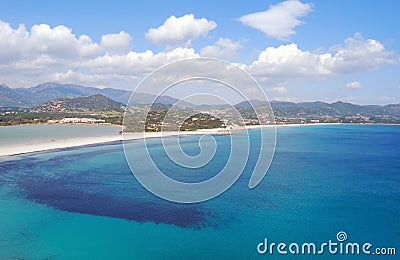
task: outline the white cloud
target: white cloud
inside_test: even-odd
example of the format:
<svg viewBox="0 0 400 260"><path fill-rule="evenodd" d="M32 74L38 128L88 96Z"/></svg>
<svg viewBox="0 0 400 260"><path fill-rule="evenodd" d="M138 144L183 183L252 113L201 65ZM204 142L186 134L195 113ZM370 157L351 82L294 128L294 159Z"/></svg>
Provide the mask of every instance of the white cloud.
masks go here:
<svg viewBox="0 0 400 260"><path fill-rule="evenodd" d="M396 96L380 96L382 97L377 97L376 100L386 103L390 103L394 104L396 103L400 103L400 98Z"/></svg>
<svg viewBox="0 0 400 260"><path fill-rule="evenodd" d="M39 58L43 56L60 59L75 59L79 58L92 57L98 53L101 49L97 43L93 43L87 35L82 35L78 37L72 33L71 29L62 25L51 28L48 24L33 25L29 32L24 25L19 25L18 29L13 29L9 24L0 20L0 63L7 63L16 60L32 59Z"/></svg>
<svg viewBox="0 0 400 260"><path fill-rule="evenodd" d="M286 87L282 84L278 84L278 85L272 88L271 91L281 94L285 94L289 92L288 91Z"/></svg>
<svg viewBox="0 0 400 260"><path fill-rule="evenodd" d="M64 68L71 65L94 57L99 54L102 50L99 44L95 43L86 35L77 36L73 34L71 29L65 26L61 25L51 28L48 24L33 25L29 32L24 25L20 25L15 30L7 23L0 20L0 73L6 77L9 77L14 74L18 75L19 81L25 82L24 75L38 78L42 74L48 73L52 71Z"/></svg>
<svg viewBox="0 0 400 260"><path fill-rule="evenodd" d="M382 43L376 40L372 39L364 40L360 34L356 33L353 37L350 37L345 40L345 47L339 47L336 52L331 58L332 62L332 70L338 73L345 73L363 71L368 70L372 70L378 68L382 64L390 64L399 63L396 59L394 53L386 50Z"/></svg>
<svg viewBox="0 0 400 260"><path fill-rule="evenodd" d="M193 14L187 14L183 16L178 18L174 16L169 17L162 25L157 28L151 28L146 32L145 37L149 40L156 43L161 43L169 45L174 44L182 44L189 45L192 40L201 36L206 36L208 32L216 28L217 24L213 21L210 21L204 18L196 19Z"/></svg>
<svg viewBox="0 0 400 260"><path fill-rule="evenodd" d="M287 45L282 45L276 48L271 46L267 48L259 54L258 59L246 68L251 74L258 76L281 77L289 77L322 76L320 75L326 76L332 73L324 64L330 61L329 54L317 55L310 52L300 50L296 44L292 43Z"/></svg>
<svg viewBox="0 0 400 260"><path fill-rule="evenodd" d="M0 20L0 82L4 82L13 87L30 86L46 81L67 82L97 86L110 86L118 88L130 88L138 83L140 79L155 69L168 63L182 59L203 56L209 56L227 59L233 58L240 47L240 43L224 38L220 38L212 45L206 46L199 52L192 48L184 47L171 48L158 52L147 50L139 52L130 49L130 42L132 38L127 32L121 31L120 33L103 35L100 42L94 42L88 35L75 35L71 29L62 25L51 27L45 24L35 25L28 29L23 25L13 28L7 23ZM329 76L358 72L364 72L376 69L386 64L399 64L399 55L386 50L382 43L373 39L364 40L360 35L356 35L345 40L344 44L324 53L301 50L295 43L273 47L269 47L259 53L258 59L247 64L237 62L238 66L246 70L260 82L266 81L271 86L280 82L286 82L292 78L325 78ZM277 86L273 91L277 94L285 94L286 88ZM210 67L208 73L220 73L215 68ZM236 75L226 75L232 78Z"/></svg>
<svg viewBox="0 0 400 260"><path fill-rule="evenodd" d="M42 81L43 82L57 82L64 83L69 82L82 85L89 86L93 86L102 88L111 87L115 87L117 86L122 87L129 86L131 90L133 87L131 84L142 79L134 75L105 74L99 73L98 74L94 73L87 74L76 70L68 70L65 72L56 72L47 76L46 74Z"/></svg>
<svg viewBox="0 0 400 260"><path fill-rule="evenodd" d="M362 86L362 83L358 81L353 81L355 82L350 82L345 85L346 88L351 88L355 89L353 88L358 88Z"/></svg>
<svg viewBox="0 0 400 260"><path fill-rule="evenodd" d="M193 49L183 48L177 48L167 52L154 53L149 50L142 52L135 52L131 51L127 54L123 55L110 55L109 53L89 60L72 69L70 69L66 72L55 72L47 76L46 77L46 81L58 82L72 82L94 86L105 86L132 89L144 77L149 73L162 66L171 62L181 60L187 58L200 57ZM86 70L85 73L81 73L80 69Z"/></svg>
<svg viewBox="0 0 400 260"><path fill-rule="evenodd" d="M122 82L126 86L140 79L153 70L170 62L186 58L199 57L195 50L190 48L177 48L156 53L149 50L141 52L131 51L130 46L131 36L123 31L117 34L102 35L100 43L94 43L87 35L76 36L71 29L61 25L53 28L44 24L32 26L30 32L23 24L14 29L7 23L0 20L0 81L6 82L12 86L31 86L44 81L71 82L80 84L103 85L108 82L115 87L119 87L118 82Z"/></svg>
<svg viewBox="0 0 400 260"><path fill-rule="evenodd" d="M249 14L241 17L238 20L244 24L259 30L263 32L270 37L279 39L284 40L291 35L295 34L294 28L303 23L298 19L305 16L312 11L312 4L308 3L303 3L297 0L288 0L275 5L271 5L266 11Z"/></svg>
<svg viewBox="0 0 400 260"><path fill-rule="evenodd" d="M110 54L125 54L129 52L130 50L130 43L132 39L132 38L129 34L124 31L122 31L118 34L111 34L103 35L101 39L101 43L100 46Z"/></svg>
<svg viewBox="0 0 400 260"><path fill-rule="evenodd" d="M209 45L201 49L200 54L201 56L206 57L211 57L215 58L226 59L228 60L233 58L237 55L236 51L241 48L242 48L241 44L239 42L235 42L229 39L225 38L219 38L217 42L213 45Z"/></svg>
<svg viewBox="0 0 400 260"><path fill-rule="evenodd" d="M336 48L335 52L315 53L299 49L297 45L293 43L276 47L269 47L260 53L258 59L251 64L245 67L251 74L261 77L283 77L287 78L310 77L322 77L334 75L373 70L384 64L392 64L396 63L396 55L386 50L380 42L372 39L364 40L358 35L345 39L345 45Z"/></svg>
<svg viewBox="0 0 400 260"><path fill-rule="evenodd" d="M72 30L66 26L60 25L53 28L46 24L34 25L29 30L22 24L14 29L7 23L0 20L0 80L6 82L11 86L22 87L31 86L44 81L45 77L52 73L65 70L87 60L95 57L101 53L102 49L99 44L94 42L86 35L82 35L78 36L72 33Z"/></svg>
<svg viewBox="0 0 400 260"><path fill-rule="evenodd" d="M161 66L171 62L181 60L187 58L199 57L193 48L182 48L180 47L166 52L153 53L152 51L148 50L144 52L137 52L131 51L125 55L111 55L107 54L95 58L88 61L83 65L95 73L100 73L113 74L117 73L121 75L131 75L135 74L144 75L144 73L148 73L156 69Z"/></svg>
<svg viewBox="0 0 400 260"><path fill-rule="evenodd" d="M276 101L292 102L299 102L301 101L297 99L292 97L286 97L276 96L278 97L273 97L273 100Z"/></svg>

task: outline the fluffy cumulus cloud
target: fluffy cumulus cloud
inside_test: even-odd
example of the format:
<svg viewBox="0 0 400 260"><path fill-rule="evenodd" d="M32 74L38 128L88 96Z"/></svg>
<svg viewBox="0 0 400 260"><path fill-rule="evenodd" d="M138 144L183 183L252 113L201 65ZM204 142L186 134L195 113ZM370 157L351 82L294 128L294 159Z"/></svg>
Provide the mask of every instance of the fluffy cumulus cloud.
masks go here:
<svg viewBox="0 0 400 260"><path fill-rule="evenodd" d="M62 25L51 28L48 24L33 25L29 32L24 25L19 25L18 29L13 29L9 24L0 20L0 62L8 62L16 60L33 59L38 59L46 57L50 58L71 59L91 57L97 54L101 49L97 43L93 43L87 35L82 35L78 37L72 33L71 29Z"/></svg>
<svg viewBox="0 0 400 260"><path fill-rule="evenodd" d="M100 73L113 74L117 72L121 75L130 75L137 74L142 75L142 73L148 73L161 66L171 62L187 58L200 57L192 48L183 48L179 47L169 51L164 52L154 53L152 51L148 50L144 52L137 52L131 51L125 55L111 55L107 54L102 56L97 57L86 62L83 66L90 68L91 71L95 73Z"/></svg>
<svg viewBox="0 0 400 260"><path fill-rule="evenodd" d="M62 25L54 27L45 24L35 25L28 29L23 24L13 28L7 23L0 20L0 81L14 87L29 86L46 81L67 82L95 86L105 86L130 89L142 78L155 69L168 63L182 59L203 56L208 56L226 59L234 58L238 49L242 47L240 43L224 38L219 38L214 44L206 46L197 51L193 48L187 47L176 47L157 52L151 50L139 51L132 50L130 46L133 37L128 33L123 31L115 34L106 34L102 36L100 41L96 42L86 35L77 35L73 33L72 29ZM302 50L294 43L282 45L277 47L268 47L259 53L258 57L247 64L237 62L237 65L246 70L259 81L268 81L268 85L286 82L292 78L298 78L325 77L349 73L370 71L378 68L386 64L399 64L399 55L386 50L382 43L373 39L363 39L361 35L357 34L347 39L344 44L324 53ZM204 19L196 19L191 15L187 15L185 19L193 22L182 22L182 27L175 36L172 32L163 38L163 42L186 41L205 34L216 26L214 22ZM287 94L287 88L281 84L271 89L276 94ZM171 25L176 23L167 21L155 31L165 27L172 28ZM356 88L358 83L354 82L346 86ZM194 27L193 31L185 27L189 24ZM210 72L215 72L215 68L209 68Z"/></svg>
<svg viewBox="0 0 400 260"><path fill-rule="evenodd" d="M217 25L214 21L210 21L204 18L199 19L195 18L193 14L187 14L179 18L172 16L167 19L162 25L157 28L151 28L146 32L145 37L149 40L156 43L160 43L170 45L179 44L183 44L188 45L192 40L201 36L206 36L209 32L217 27Z"/></svg>
<svg viewBox="0 0 400 260"><path fill-rule="evenodd" d="M200 54L204 57L211 57L223 59L231 59L236 57L236 52L238 49L242 48L242 45L238 42L236 42L226 38L219 38L217 42L213 45L209 45L201 49Z"/></svg>
<svg viewBox="0 0 400 260"><path fill-rule="evenodd" d="M192 48L177 48L170 51L155 53L149 50L142 52L138 52L130 51L129 53L122 55L111 55L108 53L88 60L75 69L70 69L66 72L55 72L46 76L46 81L65 82L73 82L85 85L124 88L131 90L139 83L142 78L161 66L172 62L187 58L200 57ZM79 69L83 68L89 72L84 73Z"/></svg>
<svg viewBox="0 0 400 260"><path fill-rule="evenodd" d="M130 43L132 39L132 38L129 34L124 31L122 31L118 34L111 34L103 35L101 39L101 43L100 46L110 54L125 54L129 52L130 50Z"/></svg>
<svg viewBox="0 0 400 260"><path fill-rule="evenodd" d="M288 93L288 91L286 87L282 84L278 84L278 85L272 88L271 91L279 94L284 94Z"/></svg>
<svg viewBox="0 0 400 260"><path fill-rule="evenodd" d="M362 83L358 81L352 81L354 82L350 82L345 85L346 88L354 88L352 89L356 88L360 88L362 85Z"/></svg>
<svg viewBox="0 0 400 260"><path fill-rule="evenodd" d="M253 13L240 17L238 20L244 24L259 30L263 32L268 36L274 38L285 40L291 35L295 34L295 27L303 23L298 19L305 16L312 11L312 4L307 3L303 3L297 0L288 0L275 5L271 5L266 11Z"/></svg>
<svg viewBox="0 0 400 260"><path fill-rule="evenodd" d="M245 67L252 74L265 77L284 77L288 78L309 77L319 77L357 72L373 70L384 64L396 63L396 59L394 53L386 50L382 44L378 41L371 39L364 40L358 33L356 35L345 40L344 46L336 47L334 51L323 53L316 53L299 49L297 45L293 43L276 47L269 47L260 53L257 60Z"/></svg>
<svg viewBox="0 0 400 260"><path fill-rule="evenodd" d="M111 86L118 87L117 82L132 83L134 79L138 80L146 74L159 67L173 61L200 56L191 48L176 48L166 51L155 53L149 50L141 52L131 51L130 44L132 37L126 32L122 31L117 34L107 34L102 36L100 43L93 42L89 36L85 35L76 36L71 29L62 25L53 28L46 24L34 25L28 30L23 24L14 29L7 23L0 20L0 82L6 82L13 86L28 86L45 81L70 82L82 84L101 85L110 82Z"/></svg>
<svg viewBox="0 0 400 260"><path fill-rule="evenodd" d="M372 39L364 40L360 34L356 33L354 37L350 37L345 40L345 47L343 48L339 47L336 51L335 55L331 57L332 61L332 70L338 73L342 73L355 72L369 70L378 68L381 65L386 63L393 64L397 63L396 58L394 53L386 50L383 44L376 40Z"/></svg>

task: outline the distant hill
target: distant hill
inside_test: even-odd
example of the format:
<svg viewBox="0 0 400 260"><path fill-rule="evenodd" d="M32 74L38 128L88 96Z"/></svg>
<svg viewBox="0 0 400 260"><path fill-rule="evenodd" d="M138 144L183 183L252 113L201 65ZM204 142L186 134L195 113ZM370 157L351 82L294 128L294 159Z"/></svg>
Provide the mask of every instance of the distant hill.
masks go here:
<svg viewBox="0 0 400 260"><path fill-rule="evenodd" d="M28 104L30 104L30 100L26 99L25 95L21 94L13 89L12 89L5 85L0 85L0 106L3 107L18 107L25 106Z"/></svg>
<svg viewBox="0 0 400 260"><path fill-rule="evenodd" d="M55 113L64 112L68 113L97 112L109 112L113 111L121 113L125 110L125 105L119 102L117 102L107 97L100 94L96 94L91 96L85 96L72 98L56 99L45 103L38 106L33 110L40 112L48 112Z"/></svg>
<svg viewBox="0 0 400 260"><path fill-rule="evenodd" d="M383 107L383 108L386 113L393 117L400 118L400 104L390 104Z"/></svg>
<svg viewBox="0 0 400 260"><path fill-rule="evenodd" d="M342 117L360 114L359 115L370 117L387 115L388 116L396 118L400 118L400 104L392 104L384 106L374 105L358 105L339 101L332 103L328 103L319 101L313 102L302 102L298 103L281 101L271 101L270 104L276 114L288 117L319 117L323 116ZM246 100L235 105L238 108L249 108L251 103ZM250 101L257 107L260 106L264 106L268 103L258 100L254 100Z"/></svg>
<svg viewBox="0 0 400 260"><path fill-rule="evenodd" d="M250 105L253 105L257 107L258 106L263 106L267 104L267 102L258 100L250 100L250 102L248 101L243 101L235 105L235 107L240 108L238 107L243 108L248 108L252 106Z"/></svg>
<svg viewBox="0 0 400 260"><path fill-rule="evenodd" d="M89 96L97 94L103 94L103 95L120 102L124 102L129 99L130 92L123 90L104 89L100 89L89 87L84 87L79 85L69 84L48 83L44 83L30 88L10 88L4 85L0 85L0 107L33 107L55 99L66 98L71 98L83 96Z"/></svg>
<svg viewBox="0 0 400 260"><path fill-rule="evenodd" d="M340 101L332 103L320 102L306 102L296 103L288 102L272 101L271 106L275 109L285 113L291 116L330 116L335 117L356 115L358 114L364 116L370 117L377 116L382 116L387 115L393 117L400 118L400 104L396 104L383 106L375 105L357 105Z"/></svg>
<svg viewBox="0 0 400 260"><path fill-rule="evenodd" d="M91 87L87 87L71 84L47 83L43 83L30 88L10 88L5 85L0 85L0 107L33 107L55 99L66 98L71 98L83 96L91 96L96 94L100 94L118 102L125 104L128 102L131 92L126 90L107 88L102 89ZM157 97L154 95L143 93L138 93L134 96L137 97L129 103L132 104L147 104L153 101ZM168 96L161 96L157 98L156 102L166 104L173 104L179 100ZM181 106L190 106L193 104L181 102Z"/></svg>
<svg viewBox="0 0 400 260"><path fill-rule="evenodd" d="M76 98L84 96L89 97L97 94L123 104L127 103L131 94L130 91L109 88L101 89L71 84L48 83L44 83L30 88L10 88L5 85L0 85L0 107L26 107L31 108L50 101L69 98ZM332 103L320 102L303 102L299 103L276 101L270 102L276 116L281 117L303 118L320 117L343 117L357 115L361 115L367 117L387 117L396 119L400 119L400 104L392 104L384 106L374 105L358 105L340 101ZM179 100L169 96L161 96L157 98L155 95L143 93L136 93L135 99L130 101L130 105L135 104L141 104L158 103L166 105L174 104ZM226 105L202 105L198 106L187 102L180 102L180 107L201 109L202 110L223 109L227 107ZM249 109L250 104L247 100L234 105L244 113ZM106 102L98 96L91 101L83 99L83 103L94 102ZM251 100L255 106L266 106L265 102L257 100ZM78 103L70 106L79 107ZM78 99L76 102L82 99Z"/></svg>

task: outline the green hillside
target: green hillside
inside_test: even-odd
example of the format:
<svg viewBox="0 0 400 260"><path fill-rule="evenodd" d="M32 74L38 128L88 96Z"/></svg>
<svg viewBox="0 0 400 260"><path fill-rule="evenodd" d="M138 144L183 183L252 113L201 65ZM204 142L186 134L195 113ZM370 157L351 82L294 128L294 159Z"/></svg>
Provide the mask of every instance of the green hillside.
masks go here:
<svg viewBox="0 0 400 260"><path fill-rule="evenodd" d="M36 110L44 112L80 112L84 113L89 112L109 112L113 111L122 113L125 108L124 104L115 101L111 99L100 94L95 95L72 98L59 99L53 100L38 106Z"/></svg>

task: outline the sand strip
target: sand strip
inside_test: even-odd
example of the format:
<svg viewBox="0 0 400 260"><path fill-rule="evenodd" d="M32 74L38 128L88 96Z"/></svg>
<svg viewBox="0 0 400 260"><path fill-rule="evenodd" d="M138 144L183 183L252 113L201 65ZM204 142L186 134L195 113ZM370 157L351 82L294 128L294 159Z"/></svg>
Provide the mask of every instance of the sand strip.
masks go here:
<svg viewBox="0 0 400 260"><path fill-rule="evenodd" d="M50 150L83 146L97 144L113 142L124 140L136 140L146 138L152 138L172 136L179 135L187 135L210 134L219 134L226 129L207 129L203 130L182 132L158 132L136 133L129 133L122 135L101 136L95 137L85 137L51 140L45 142L24 144L9 145L1 146L0 149L0 157L5 156L9 156Z"/></svg>

